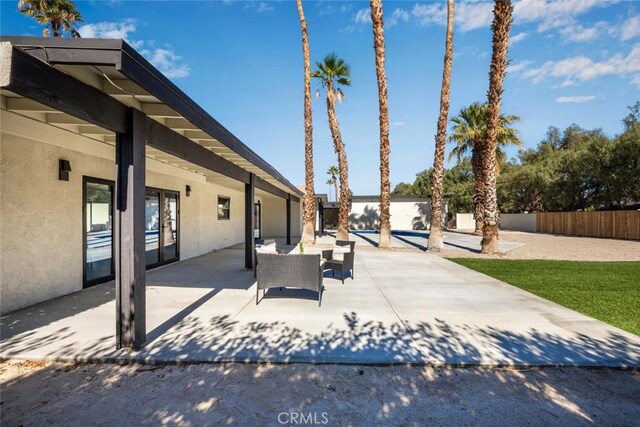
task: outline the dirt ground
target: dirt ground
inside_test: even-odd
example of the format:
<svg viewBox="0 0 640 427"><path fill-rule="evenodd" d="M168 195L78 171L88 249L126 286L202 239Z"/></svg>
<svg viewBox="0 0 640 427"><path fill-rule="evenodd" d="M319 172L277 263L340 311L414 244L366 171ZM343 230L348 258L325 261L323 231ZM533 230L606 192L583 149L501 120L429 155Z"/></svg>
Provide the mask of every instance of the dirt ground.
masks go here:
<svg viewBox="0 0 640 427"><path fill-rule="evenodd" d="M523 370L506 369L406 367L402 366L386 367L323 365L261 365L239 364L168 366L118 365L75 365L11 360L0 363L1 403L1 425L6 426L55 424L67 426L84 425L271 425L490 425L585 425L592 424L628 426L636 425L640 416L640 372L599 369L569 368L546 368Z"/></svg>
<svg viewBox="0 0 640 427"><path fill-rule="evenodd" d="M640 241L576 237L508 231L500 231L499 238L509 241L521 243L525 245L498 256L505 259L539 259L585 261L640 261ZM441 252L442 256L449 258L460 257L487 258L494 258L494 256L484 255L476 252L456 250L446 250Z"/></svg>

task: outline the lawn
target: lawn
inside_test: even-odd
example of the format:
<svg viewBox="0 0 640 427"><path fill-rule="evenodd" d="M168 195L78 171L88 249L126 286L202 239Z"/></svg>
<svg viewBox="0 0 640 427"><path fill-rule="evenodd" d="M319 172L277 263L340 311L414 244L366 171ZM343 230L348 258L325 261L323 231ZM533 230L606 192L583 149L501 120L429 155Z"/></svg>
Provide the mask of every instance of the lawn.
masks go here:
<svg viewBox="0 0 640 427"><path fill-rule="evenodd" d="M457 263L493 277L552 301L640 336L640 262L591 262L528 260L495 260L460 258L450 259Z"/></svg>

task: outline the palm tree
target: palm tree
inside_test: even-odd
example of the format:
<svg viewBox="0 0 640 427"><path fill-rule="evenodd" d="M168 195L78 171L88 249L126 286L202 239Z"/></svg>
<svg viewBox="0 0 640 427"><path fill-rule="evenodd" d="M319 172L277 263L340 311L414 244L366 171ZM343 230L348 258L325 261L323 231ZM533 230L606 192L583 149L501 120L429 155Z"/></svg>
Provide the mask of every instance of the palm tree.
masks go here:
<svg viewBox="0 0 640 427"><path fill-rule="evenodd" d="M311 77L310 52L309 47L307 25L304 14L301 0L297 0L297 6L300 22L302 34L302 46L304 62L304 121L305 143L305 197L304 208L303 229L301 239L302 245L308 245L315 244L315 195L314 180L313 157L312 122L311 93Z"/></svg>
<svg viewBox="0 0 640 427"><path fill-rule="evenodd" d="M77 10L74 2L70 0L20 0L18 3L18 10L26 16L32 17L40 24L45 26L42 33L43 37L48 37L52 29L54 37L61 37L63 32L69 31L73 37L80 37L80 35L72 26L77 22L83 22L80 12Z"/></svg>
<svg viewBox="0 0 640 427"><path fill-rule="evenodd" d="M442 225L442 218L444 162L449 105L451 74L453 46L453 30L454 8L454 0L448 0L447 5L447 29L441 93L440 104L440 111L437 126L437 132L435 140L435 149L433 171L433 182L431 204L431 209L430 228L428 246L428 250L433 251L441 251L443 248Z"/></svg>
<svg viewBox="0 0 640 427"><path fill-rule="evenodd" d="M335 110L335 105L336 101L341 102L345 98L340 86L350 86L351 82L349 65L342 59L333 53L326 56L323 62L316 63L317 68L310 76L319 79L322 86L326 92L326 103L329 126L334 144L334 148L338 156L338 162L340 182L338 229L335 239L342 240L348 240L349 189L348 184L348 169L347 158L344 144L341 135L338 121Z"/></svg>
<svg viewBox="0 0 640 427"><path fill-rule="evenodd" d="M460 110L459 114L451 119L453 126L449 141L456 144L449 154L449 160L455 157L458 163L471 152L471 160L474 176L474 218L476 222L476 234L482 234L482 216L485 193L484 179L481 152L487 138L487 105L476 102ZM501 148L510 145L522 146L522 142L519 138L519 132L510 126L515 122L520 121L520 117L513 115L500 115L497 134L498 146L496 150L496 157L501 161L506 160L506 155ZM499 162L496 162L496 172L499 173Z"/></svg>
<svg viewBox="0 0 640 427"><path fill-rule="evenodd" d="M383 20L382 0L370 0L371 17L372 21L376 68L378 90L379 104L380 148L380 209L379 228L380 234L378 247L383 248L391 248L390 203L389 157L390 153L387 83L385 65L385 50Z"/></svg>
<svg viewBox="0 0 640 427"><path fill-rule="evenodd" d="M497 189L496 184L497 172L497 165L496 152L499 141L500 115L501 98L503 91L503 82L508 64L507 57L510 31L512 20L513 6L510 0L500 0L495 2L493 11L494 17L492 24L492 58L490 67L487 115L487 139L482 151L482 160L485 185L485 193L484 208L482 213L483 225L482 253L494 254L499 252L498 239L498 229L499 213L497 203Z"/></svg>
<svg viewBox="0 0 640 427"><path fill-rule="evenodd" d="M327 184L333 185L335 189L335 194L334 192L337 202L338 194L338 181L339 171L338 167L334 166L331 166L327 171L327 173L330 177L328 181L327 180Z"/></svg>

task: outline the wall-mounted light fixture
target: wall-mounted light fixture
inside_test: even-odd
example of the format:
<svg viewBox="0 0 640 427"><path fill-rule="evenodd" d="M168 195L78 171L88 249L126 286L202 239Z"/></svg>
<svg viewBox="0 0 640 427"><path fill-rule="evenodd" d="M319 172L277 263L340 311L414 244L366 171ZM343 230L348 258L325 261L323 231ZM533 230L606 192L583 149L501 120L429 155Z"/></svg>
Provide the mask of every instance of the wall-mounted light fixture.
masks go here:
<svg viewBox="0 0 640 427"><path fill-rule="evenodd" d="M64 181L69 181L69 178L71 170L70 161L62 159L59 159L59 180Z"/></svg>
<svg viewBox="0 0 640 427"><path fill-rule="evenodd" d="M186 196L189 197L191 193L191 187L190 185L186 185Z"/></svg>

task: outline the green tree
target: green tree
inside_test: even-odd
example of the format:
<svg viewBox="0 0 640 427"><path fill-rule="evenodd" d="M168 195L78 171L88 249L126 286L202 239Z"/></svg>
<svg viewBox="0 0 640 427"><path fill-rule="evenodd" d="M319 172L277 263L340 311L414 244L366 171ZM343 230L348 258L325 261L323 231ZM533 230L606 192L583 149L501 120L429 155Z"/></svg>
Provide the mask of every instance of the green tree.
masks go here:
<svg viewBox="0 0 640 427"><path fill-rule="evenodd" d="M458 162L471 154L471 162L475 179L474 198L474 206L473 211L476 222L476 233L481 234L482 212L485 197L484 170L480 153L487 139L487 117L488 105L476 102L460 110L459 114L451 119L453 126L449 141L455 144L449 155L449 160L455 157ZM499 115L497 132L496 165L496 173L500 172L499 165L507 159L503 148L510 145L522 146L518 131L511 126L522 119L516 115Z"/></svg>
<svg viewBox="0 0 640 427"><path fill-rule="evenodd" d="M21 0L17 3L19 12L29 17L33 18L40 24L45 26L42 33L43 37L48 37L53 32L53 37L61 37L64 32L70 32L73 37L80 37L80 35L74 27L75 23L79 22L83 22L80 12L77 10L74 2L70 0Z"/></svg>
<svg viewBox="0 0 640 427"><path fill-rule="evenodd" d="M349 197L347 155L340 131L339 124L335 110L336 102L340 103L344 98L342 87L351 86L350 69L345 60L332 53L326 56L323 62L316 63L316 69L310 76L319 80L326 93L326 103L329 126L334 144L334 148L338 157L338 165L340 173L340 189L338 223L338 230L336 236L337 240L348 240L349 236L348 231Z"/></svg>

